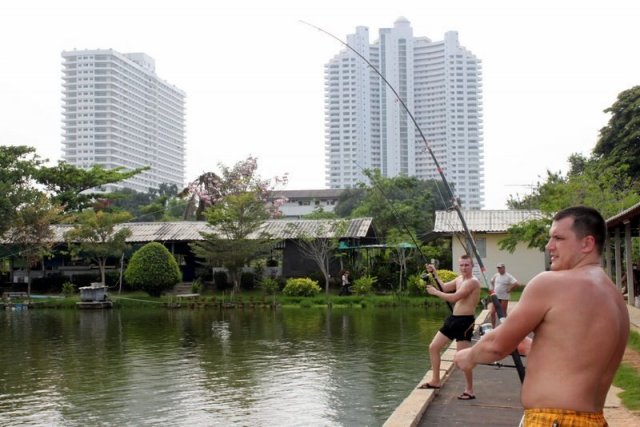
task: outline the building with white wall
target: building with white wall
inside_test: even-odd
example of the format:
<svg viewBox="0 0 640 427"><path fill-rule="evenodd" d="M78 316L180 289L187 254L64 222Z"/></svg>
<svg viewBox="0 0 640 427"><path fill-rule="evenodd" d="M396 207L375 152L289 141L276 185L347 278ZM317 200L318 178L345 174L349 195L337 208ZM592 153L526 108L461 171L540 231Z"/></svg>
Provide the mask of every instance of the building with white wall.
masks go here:
<svg viewBox="0 0 640 427"><path fill-rule="evenodd" d="M482 105L481 60L459 44L457 32L447 32L442 41L432 41L425 37L414 37L409 21L400 17L391 28L379 29L377 41L370 43L368 28L359 26L355 33L347 36L347 42L383 74L416 119L456 195L466 209L480 209L484 202L484 165L482 131ZM325 65L325 171L326 185L330 188L351 188L360 182L367 182L364 169L378 169L386 178L401 175L415 176L421 179L440 179L439 174L422 138L394 93L370 67L350 49L345 48Z"/></svg>
<svg viewBox="0 0 640 427"><path fill-rule="evenodd" d="M120 53L110 49L63 51L63 160L73 165L83 168L99 165L107 169L122 167L126 170L149 166L149 170L107 188L127 187L143 193L164 183L177 185L180 190L185 184L185 92L162 80L155 74L155 60L144 53Z"/></svg>

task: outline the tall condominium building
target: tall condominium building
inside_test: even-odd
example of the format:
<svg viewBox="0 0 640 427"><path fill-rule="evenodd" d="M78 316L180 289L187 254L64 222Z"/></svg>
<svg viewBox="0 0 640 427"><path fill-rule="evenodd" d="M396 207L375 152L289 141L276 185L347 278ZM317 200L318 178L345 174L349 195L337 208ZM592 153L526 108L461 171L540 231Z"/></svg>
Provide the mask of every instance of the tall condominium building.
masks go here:
<svg viewBox="0 0 640 427"><path fill-rule="evenodd" d="M176 184L180 190L185 184L185 92L162 80L155 74L155 60L144 53L120 53L110 49L100 50L76 50L63 52L63 160L73 165L84 168L99 165L107 169L122 167L128 170L146 166L151 168L125 181L108 186L108 190L125 187L141 192L157 189L161 183Z"/></svg>
<svg viewBox="0 0 640 427"><path fill-rule="evenodd" d="M416 119L456 195L466 209L481 209L484 199L484 160L483 156L481 62L477 57L459 44L457 32L446 32L444 40L434 42L425 37L414 37L409 21L400 17L391 28L380 29L377 42L369 43L369 28L357 27L356 32L347 37L347 43L362 55L385 76ZM378 169L384 177L392 177L400 175L415 176L421 179L440 179L439 174L422 138L394 93L370 67L351 50L345 48L325 65L325 169L326 183L329 188L349 188L367 180L363 173L365 169Z"/></svg>

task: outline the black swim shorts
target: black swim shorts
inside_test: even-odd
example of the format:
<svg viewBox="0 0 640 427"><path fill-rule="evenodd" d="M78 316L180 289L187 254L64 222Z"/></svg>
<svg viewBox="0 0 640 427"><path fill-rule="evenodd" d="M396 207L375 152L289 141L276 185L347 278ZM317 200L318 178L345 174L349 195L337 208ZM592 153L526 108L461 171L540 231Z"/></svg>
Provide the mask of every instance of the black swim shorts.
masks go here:
<svg viewBox="0 0 640 427"><path fill-rule="evenodd" d="M470 341L473 335L475 319L473 315L451 315L445 320L444 324L440 330L445 336L451 340L462 341Z"/></svg>

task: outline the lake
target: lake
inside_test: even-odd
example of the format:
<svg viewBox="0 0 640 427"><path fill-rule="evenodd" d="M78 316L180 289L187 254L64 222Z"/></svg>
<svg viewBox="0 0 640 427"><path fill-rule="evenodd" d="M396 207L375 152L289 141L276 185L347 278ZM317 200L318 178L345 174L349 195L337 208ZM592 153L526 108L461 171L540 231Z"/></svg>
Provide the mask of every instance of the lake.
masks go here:
<svg viewBox="0 0 640 427"><path fill-rule="evenodd" d="M134 426L170 425L175 426L380 426L417 384L429 367L427 345L448 313L447 308L285 308L175 310L127 308L107 310L38 309L0 312L0 425L65 426L105 425Z"/></svg>

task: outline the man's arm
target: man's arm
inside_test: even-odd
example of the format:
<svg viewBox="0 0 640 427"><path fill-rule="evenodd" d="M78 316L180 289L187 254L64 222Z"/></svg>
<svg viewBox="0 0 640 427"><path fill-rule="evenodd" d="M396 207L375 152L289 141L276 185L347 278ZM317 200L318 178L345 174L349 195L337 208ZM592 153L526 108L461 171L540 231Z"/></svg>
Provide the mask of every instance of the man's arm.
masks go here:
<svg viewBox="0 0 640 427"><path fill-rule="evenodd" d="M456 282L457 278L449 282L445 283L439 278L437 271L432 265L427 265L427 271L431 273L436 283L436 284L440 286L444 292L449 293L455 291L456 287Z"/></svg>
<svg viewBox="0 0 640 427"><path fill-rule="evenodd" d="M468 296L474 289L476 285L479 286L479 280L475 279L469 279L463 282L453 293L443 292L431 286L427 286L427 292L432 295L434 295L447 302L451 303L455 303L460 300ZM452 282L455 287L455 280L444 285L450 285Z"/></svg>
<svg viewBox="0 0 640 427"><path fill-rule="evenodd" d="M457 352L454 358L455 363L463 370L470 370L479 363L490 363L502 359L512 352L542 321L549 307L549 299L548 290L551 285L547 275L543 273L532 280L525 289L517 305L511 310L507 319L498 327L484 335L473 347Z"/></svg>
<svg viewBox="0 0 640 427"><path fill-rule="evenodd" d="M513 275L509 274L510 281L510 285L508 288L508 292L510 292L519 285L518 281L517 280Z"/></svg>

